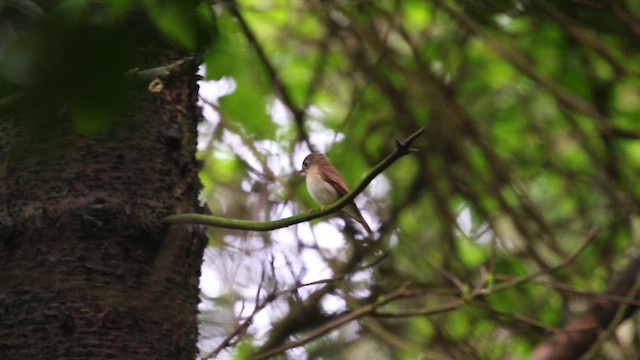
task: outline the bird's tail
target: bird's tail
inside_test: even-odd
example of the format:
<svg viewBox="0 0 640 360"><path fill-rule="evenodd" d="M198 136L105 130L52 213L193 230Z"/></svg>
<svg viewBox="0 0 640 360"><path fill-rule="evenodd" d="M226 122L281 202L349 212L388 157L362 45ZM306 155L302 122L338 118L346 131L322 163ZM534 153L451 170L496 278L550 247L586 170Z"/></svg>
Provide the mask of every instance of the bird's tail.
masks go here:
<svg viewBox="0 0 640 360"><path fill-rule="evenodd" d="M355 220L363 226L369 237L370 237L374 234L372 230L355 205L356 204L353 204L342 211Z"/></svg>

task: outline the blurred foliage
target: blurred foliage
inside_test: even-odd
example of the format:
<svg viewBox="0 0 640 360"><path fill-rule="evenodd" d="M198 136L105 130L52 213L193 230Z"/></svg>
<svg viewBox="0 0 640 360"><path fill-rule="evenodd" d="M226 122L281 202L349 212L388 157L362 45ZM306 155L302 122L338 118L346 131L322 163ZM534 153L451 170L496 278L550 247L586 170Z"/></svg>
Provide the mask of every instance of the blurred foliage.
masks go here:
<svg viewBox="0 0 640 360"><path fill-rule="evenodd" d="M397 162L358 199L378 234L375 244L362 249L360 228L332 219L267 234L230 234L212 228L210 235L245 255L232 257L228 246L214 249L215 256L235 258L230 265L212 265L220 275L217 279L241 300L262 299L264 308L252 315L252 306L238 313L239 319L262 319L249 328L258 353L283 346L290 337L309 340L306 353L299 348L290 350L289 357L346 358L370 335L385 345L373 358L502 358L524 358L552 331L593 304L637 250L637 216L640 125L634 118L640 107L638 92L638 10L621 2L608 6L591 3L508 1L381 1L369 2L244 1L218 4L221 37L206 58L207 79L226 79L235 89L215 96L203 89L204 106L212 111L202 134L208 144L202 156L208 161L223 164L231 152L237 161L225 170L205 170L208 181L220 190L209 192L209 206L237 218L278 218L315 206L306 193L302 179L294 175L308 150L326 151L352 187L393 148L394 142L424 125L428 134L417 142L421 152ZM304 332L287 313L299 306L328 320L346 316L360 305L385 297L407 282L419 295L383 306L379 311L415 311L413 316L384 316L378 320L385 332L361 320L324 336L323 341ZM524 284L492 291L509 280L560 264L577 252L593 225L600 229L591 244L569 264ZM332 292L349 303L316 300L327 287L301 287L299 295L280 292L315 280L343 278ZM429 309L448 304L465 296L470 301L431 316ZM601 351L600 358L610 358L637 345L614 343L618 351ZM298 319L310 331L317 319L310 315ZM374 266L363 274L355 269L373 262ZM278 294L286 303L271 300L267 294ZM223 148L229 149L223 157L215 155ZM375 264L382 251L389 256ZM355 257L359 267L347 266Z"/></svg>
<svg viewBox="0 0 640 360"><path fill-rule="evenodd" d="M216 34L215 14L207 2L196 0L174 1L142 1L126 0L110 1L70 0L60 1L8 0L0 2L0 97L20 94L21 98L43 113L52 113L64 110L72 112L76 129L90 132L97 131L118 120L118 112L126 104L131 86L128 72L169 65L171 60L178 60L190 53L209 47ZM159 43L175 44L175 53L156 53ZM37 127L57 126L57 124L39 123ZM151 21L140 21L140 16ZM149 23L155 25L155 29L148 27Z"/></svg>
<svg viewBox="0 0 640 360"><path fill-rule="evenodd" d="M300 341L283 355L292 358L348 358L359 353L368 358L516 359L526 357L550 334L597 302L629 260L637 257L640 154L640 50L640 8L635 2L620 0L608 2L432 0L328 1L279 0L259 1L95 1L83 0L51 1L13 0L0 3L0 96L20 94L38 101L43 112L62 107L72 110L79 128L90 132L104 128L127 97L127 70L159 67L193 54L204 59L200 98L204 116L200 129L199 157L206 162L200 176L206 187L202 197L216 215L256 220L280 218L316 207L297 174L303 158L312 150L326 152L352 187L401 140L422 126L427 131L415 144L421 151L394 164L356 200L377 234L373 242L364 241L360 226L336 217L262 234L209 229L211 243L203 270L202 349L204 357L246 358L250 354L284 351L290 341ZM613 359L640 351L636 320L599 349L598 358ZM169 42L177 49L172 55L145 51L150 42ZM151 19L152 29L129 28L130 20L138 16ZM511 286L509 280L547 269L543 275ZM572 258L596 225L598 232L583 252ZM330 323L368 309L362 316L332 327Z"/></svg>

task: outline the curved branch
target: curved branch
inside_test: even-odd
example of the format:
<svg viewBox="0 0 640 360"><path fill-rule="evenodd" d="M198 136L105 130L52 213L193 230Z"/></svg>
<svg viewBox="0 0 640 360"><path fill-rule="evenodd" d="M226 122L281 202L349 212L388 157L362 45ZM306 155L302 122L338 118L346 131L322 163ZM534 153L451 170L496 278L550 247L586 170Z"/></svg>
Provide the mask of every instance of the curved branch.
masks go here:
<svg viewBox="0 0 640 360"><path fill-rule="evenodd" d="M371 181L395 162L395 161L404 156L417 151L417 149L411 148L411 144L426 128L421 128L402 141L396 140L396 149L376 166L362 181L355 189L343 197L338 201L322 210L313 212L309 214L301 214L283 219L270 221L259 221L235 219L230 219L222 217L191 213L171 215L164 218L160 221L170 224L197 224L232 229L259 231L269 231L286 227L318 218L337 212L349 203L366 188Z"/></svg>

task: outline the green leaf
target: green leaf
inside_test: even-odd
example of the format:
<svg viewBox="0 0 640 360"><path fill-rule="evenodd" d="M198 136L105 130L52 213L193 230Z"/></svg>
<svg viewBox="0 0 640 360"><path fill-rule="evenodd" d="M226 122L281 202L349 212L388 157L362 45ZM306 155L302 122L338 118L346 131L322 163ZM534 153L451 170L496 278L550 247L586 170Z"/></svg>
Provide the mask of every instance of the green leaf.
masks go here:
<svg viewBox="0 0 640 360"><path fill-rule="evenodd" d="M269 103L272 98L269 93L261 62L253 50L241 36L240 30L234 20L228 16L220 16L219 21L221 35L216 39L212 48L206 55L207 79L218 79L224 76L232 78L236 85L235 90L229 95L220 98L220 111L225 118L239 123L248 133L259 137L272 136L275 132L275 125L271 120L267 112Z"/></svg>
<svg viewBox="0 0 640 360"><path fill-rule="evenodd" d="M470 268L474 268L478 266L487 260L489 253L489 249L485 246L475 244L468 238L460 236L456 238L457 247L459 251L460 258L464 264Z"/></svg>
<svg viewBox="0 0 640 360"><path fill-rule="evenodd" d="M196 12L197 4L195 0L170 1L154 0L146 0L144 3L148 10L156 26L170 39L176 42L192 52L196 49L197 39L197 23L198 17Z"/></svg>
<svg viewBox="0 0 640 360"><path fill-rule="evenodd" d="M248 359L252 355L255 350L255 346L252 343L252 339L249 335L249 337L244 337L243 340L238 343L234 348L234 354L232 359L237 360L241 360Z"/></svg>
<svg viewBox="0 0 640 360"><path fill-rule="evenodd" d="M22 35L33 27L37 20L44 15L43 10L31 0L9 0L0 2L0 45L0 76L14 83L22 84L27 76L28 69L32 61L32 50L31 46L19 41Z"/></svg>

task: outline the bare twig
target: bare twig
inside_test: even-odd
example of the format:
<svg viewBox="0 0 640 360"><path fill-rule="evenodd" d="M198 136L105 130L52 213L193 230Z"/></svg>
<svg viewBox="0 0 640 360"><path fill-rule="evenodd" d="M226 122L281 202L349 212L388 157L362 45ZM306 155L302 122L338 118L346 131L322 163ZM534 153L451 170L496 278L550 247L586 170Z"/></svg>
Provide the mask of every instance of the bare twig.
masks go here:
<svg viewBox="0 0 640 360"><path fill-rule="evenodd" d="M603 293L594 291L582 290L575 289L574 287L564 284L557 283L548 281L537 280L529 282L528 284L548 287L559 291L564 293L597 300L598 301L602 300L606 300L634 306L640 307L640 300L630 299L623 296L619 296L614 294Z"/></svg>
<svg viewBox="0 0 640 360"><path fill-rule="evenodd" d="M539 8L554 21L559 25L558 29L561 29L596 52L612 66L619 75L626 75L630 70L623 64L618 61L613 54L614 50L612 49L589 29L577 22L549 3L542 1L531 3L535 6Z"/></svg>
<svg viewBox="0 0 640 360"><path fill-rule="evenodd" d="M412 293L408 288L409 283L405 283L394 291L389 294L385 297L373 303L365 305L351 312L347 313L316 328L311 331L305 336L296 340L268 350L264 352L255 355L250 359L255 360L266 359L290 349L303 345L322 335L339 327L351 321L372 313L380 307L399 298L405 297Z"/></svg>
<svg viewBox="0 0 640 360"><path fill-rule="evenodd" d="M469 303L482 308L488 311L497 315L515 320L537 328L540 328L548 332L555 333L563 330L552 327L546 325L536 320L520 314L515 313L511 313L493 308L490 305L483 301L473 300Z"/></svg>
<svg viewBox="0 0 640 360"><path fill-rule="evenodd" d="M505 45L485 33L477 23L463 12L458 10L443 0L435 0L436 5L449 14L459 25L477 35L485 44L499 55L508 61L521 72L527 76L545 89L551 92L564 106L584 114L596 120L599 124L603 124L607 123L607 119L590 103L580 98L563 88L559 86L549 78L538 72L528 59L512 47Z"/></svg>
<svg viewBox="0 0 640 360"><path fill-rule="evenodd" d="M493 286L490 292L492 293L516 286L530 281L540 276L552 273L568 265L575 260L590 243L594 240L598 227L594 225L589 232L586 239L576 251L576 252L570 255L557 265L547 269L543 269L537 272L524 276Z"/></svg>
<svg viewBox="0 0 640 360"><path fill-rule="evenodd" d="M262 290L265 277L265 273L263 269L260 283L256 295L256 305L253 311L246 319L236 326L232 332L212 351L202 356L202 359L211 359L215 357L225 348L233 344L238 339L242 337L253 323L255 316L270 303L277 298L277 291L272 291L261 301L259 301L260 295Z"/></svg>
<svg viewBox="0 0 640 360"><path fill-rule="evenodd" d="M629 12L626 8L623 2L619 0L608 2L604 2L605 6L608 5L610 9L614 14L630 31L637 40L640 39L640 21Z"/></svg>
<svg viewBox="0 0 640 360"><path fill-rule="evenodd" d="M368 317L363 322L365 327L378 337L388 344L397 348L407 350L417 354L422 354L429 359L449 359L450 357L444 355L444 354L436 352L425 347L410 341L407 339L385 328L382 324L372 317Z"/></svg>
<svg viewBox="0 0 640 360"><path fill-rule="evenodd" d="M465 293L465 285L463 281L452 273L439 265L428 255L424 255L425 260L433 267L437 270L436 271L452 282L455 286L461 293Z"/></svg>
<svg viewBox="0 0 640 360"><path fill-rule="evenodd" d="M450 301L445 305L419 308L407 310L383 311L375 311L374 315L378 317L391 317L395 318L400 317L425 316L438 314L451 311L461 307L466 304L466 301L459 299Z"/></svg>

